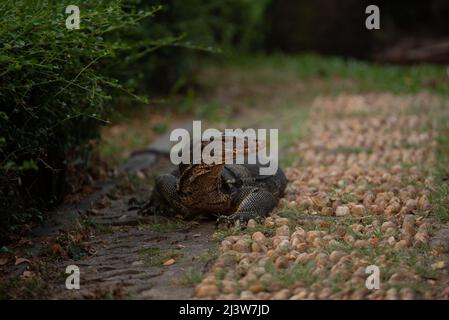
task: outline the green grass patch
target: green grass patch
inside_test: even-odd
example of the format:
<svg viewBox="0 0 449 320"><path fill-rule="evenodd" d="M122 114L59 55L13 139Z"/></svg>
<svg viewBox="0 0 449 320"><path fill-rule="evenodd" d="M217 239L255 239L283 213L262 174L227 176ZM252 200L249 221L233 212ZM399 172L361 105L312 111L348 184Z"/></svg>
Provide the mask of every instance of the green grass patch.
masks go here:
<svg viewBox="0 0 449 320"><path fill-rule="evenodd" d="M280 160L280 164L282 167L286 167L298 165L301 159L301 157L295 149L295 147L299 140L307 133L307 129L306 122L309 116L310 107L302 106L295 109L289 109L289 117L286 124L282 129L279 134L279 146L282 156Z"/></svg>
<svg viewBox="0 0 449 320"><path fill-rule="evenodd" d="M141 250L139 253L142 258L147 265L152 266L162 266L164 262L170 259L175 259L179 258L182 254L179 249L163 249L155 247L151 247Z"/></svg>
<svg viewBox="0 0 449 320"><path fill-rule="evenodd" d="M270 262L266 264L265 268L268 273L272 275L276 282L280 283L284 288L290 288L299 282L302 282L304 286L308 287L312 285L318 278L312 275L312 274L315 269L315 264L311 262L305 265L299 264L295 264L286 269L277 269L273 263Z"/></svg>
<svg viewBox="0 0 449 320"><path fill-rule="evenodd" d="M215 261L218 257L219 254L218 249L218 245L217 247L216 245L204 252L199 255L199 259L201 262L206 264Z"/></svg>
<svg viewBox="0 0 449 320"><path fill-rule="evenodd" d="M184 286L188 287L192 287L196 285L202 281L203 276L202 272L199 271L192 268L189 268L188 270L183 273L179 279L179 283Z"/></svg>
<svg viewBox="0 0 449 320"><path fill-rule="evenodd" d="M449 222L449 112L448 108L443 107L438 111L437 122L437 139L436 162L434 168L434 187L432 191L430 199L432 206L433 215L435 216L443 222Z"/></svg>
<svg viewBox="0 0 449 320"><path fill-rule="evenodd" d="M416 93L425 89L432 93L444 95L449 94L449 78L444 66L425 64L412 66L384 65L337 57L327 57L314 54L303 54L288 56L280 54L268 56L264 55L248 56L240 55L230 59L229 65L247 71L264 68L276 70L280 73L296 77L307 82L311 91L320 89L327 94L332 93L336 94L342 92L356 93L371 92Z"/></svg>
<svg viewBox="0 0 449 320"><path fill-rule="evenodd" d="M301 225L302 220L306 217L310 217L309 215L305 214L302 208L296 208L298 207L293 208L283 207L276 211L276 214L280 216L280 217L287 218L291 221L290 222L289 226L291 230L294 230L297 225Z"/></svg>
<svg viewBox="0 0 449 320"><path fill-rule="evenodd" d="M413 270L420 276L425 279L432 278L437 278L439 275L439 271L433 269L431 265L434 261L434 259L429 252L429 248L425 247L419 248L411 248L398 250L390 247L385 248L370 245L366 247L357 249L355 249L367 259L370 264L376 264L376 260L380 255L385 255L388 262L388 267L382 270L384 280L387 281L392 274L396 272L400 272L408 269Z"/></svg>

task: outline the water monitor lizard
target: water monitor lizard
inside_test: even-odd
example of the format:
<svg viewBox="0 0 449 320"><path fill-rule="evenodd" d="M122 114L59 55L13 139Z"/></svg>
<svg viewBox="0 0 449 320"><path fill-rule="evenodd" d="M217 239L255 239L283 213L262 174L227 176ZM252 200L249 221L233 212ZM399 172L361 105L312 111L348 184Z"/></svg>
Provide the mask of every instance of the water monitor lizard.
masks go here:
<svg viewBox="0 0 449 320"><path fill-rule="evenodd" d="M251 164L207 164L203 162L197 164L180 164L172 173L159 175L156 179L155 185L149 201L139 212L141 215L152 214L171 216L181 215L184 219L191 219L201 215L216 217L218 223L230 224L237 220L244 223L251 219L258 219L265 216L272 211L282 196L288 181L279 167L274 175L261 175L259 171L261 164ZM246 148L243 153L247 154Z"/></svg>

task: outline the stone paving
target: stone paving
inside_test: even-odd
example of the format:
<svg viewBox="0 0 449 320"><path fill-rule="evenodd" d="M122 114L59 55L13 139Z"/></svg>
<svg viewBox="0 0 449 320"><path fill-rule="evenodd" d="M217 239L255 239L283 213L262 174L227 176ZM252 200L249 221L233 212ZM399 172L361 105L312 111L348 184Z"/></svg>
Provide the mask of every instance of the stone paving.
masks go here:
<svg viewBox="0 0 449 320"><path fill-rule="evenodd" d="M221 241L219 258L195 290L195 297L223 299L386 299L449 298L448 249L440 246L431 237L436 232L447 236L447 228L432 217L429 198L432 181L429 169L434 159L435 143L429 113L431 107L437 103L436 99L426 94L399 96L388 94L371 94L367 95L342 95L334 97L316 97L308 125L308 136L297 143L295 151L302 160L300 165L286 169L289 183L285 198L276 212L259 224L251 220L245 234L227 236ZM371 291L365 285L368 275L365 270L371 264L380 269L380 289Z"/></svg>

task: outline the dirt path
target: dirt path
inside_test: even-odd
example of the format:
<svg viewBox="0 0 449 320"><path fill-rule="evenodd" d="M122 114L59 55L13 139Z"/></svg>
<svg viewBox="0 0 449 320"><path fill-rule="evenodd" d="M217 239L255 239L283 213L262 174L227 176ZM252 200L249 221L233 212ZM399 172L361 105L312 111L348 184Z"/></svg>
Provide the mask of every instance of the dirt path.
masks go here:
<svg viewBox="0 0 449 320"><path fill-rule="evenodd" d="M62 262L61 267L71 264L77 265L81 270L81 291L69 291L61 286L59 298L101 298L176 299L190 299L192 295L191 278L197 276L195 272L199 274L207 268L209 260L213 258L211 254L214 244L210 238L214 228L212 223L203 223L195 227L182 231L161 232L150 230L144 226L140 227L124 227L107 236L99 236L88 243L94 251L88 259ZM174 258L173 265L163 266L164 262Z"/></svg>
<svg viewBox="0 0 449 320"><path fill-rule="evenodd" d="M123 167L127 170L105 188L79 203L77 207L83 220L82 227L68 234L68 242L63 243L63 248L72 248L70 253L71 259L58 259L55 270L64 270L69 265L75 265L80 268L80 290L67 290L61 277L51 283L51 298L62 299L191 299L193 286L208 269L211 262L215 258L216 244L211 238L216 226L210 221L188 222L160 217L142 217L137 214L137 206L148 199L155 174L172 171L173 167L164 155L140 154L133 158ZM158 141L154 149L167 148ZM68 210L59 210L63 216Z"/></svg>
<svg viewBox="0 0 449 320"><path fill-rule="evenodd" d="M433 97L423 94L412 96L396 96L388 94L365 95L342 95L335 97L317 97L313 104L308 136L297 144L296 153L303 160L300 166L288 168L287 174L290 181L285 200L279 209L261 225L251 223L251 228L224 238L220 246L220 255L212 268L195 290L196 298L255 299L390 299L449 298L447 235L447 227L439 223L430 213L429 194L432 181L430 169L434 156L435 145L429 112L438 103ZM369 290L364 284L367 278L366 269L369 265L378 266L380 273L380 289Z"/></svg>

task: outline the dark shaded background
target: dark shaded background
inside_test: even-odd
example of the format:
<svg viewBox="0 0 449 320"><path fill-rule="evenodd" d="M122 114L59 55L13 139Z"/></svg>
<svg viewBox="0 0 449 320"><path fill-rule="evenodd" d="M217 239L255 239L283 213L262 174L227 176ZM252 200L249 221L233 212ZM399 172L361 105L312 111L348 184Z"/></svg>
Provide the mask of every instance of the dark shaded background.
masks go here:
<svg viewBox="0 0 449 320"><path fill-rule="evenodd" d="M290 53L304 51L311 51L326 54L332 54L369 59L386 49L405 41L424 42L436 41L449 35L449 1L441 0L422 0L400 1L382 0L378 1L350 0L272 0L266 10L266 30L265 49L270 52L281 51ZM381 30L370 31L365 28L365 9L369 4L374 4L380 7L381 25Z"/></svg>

